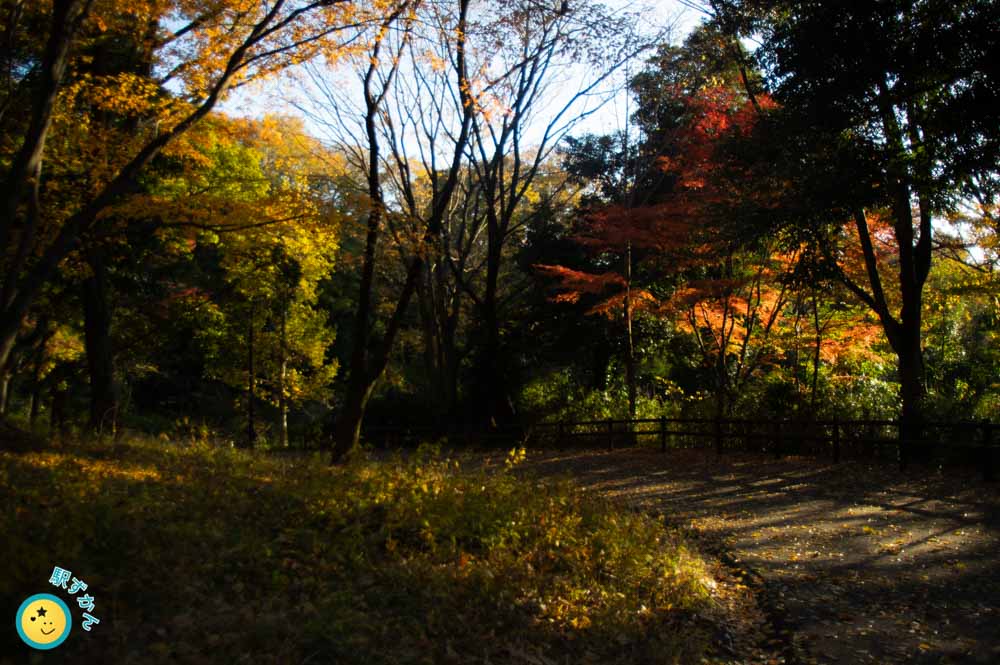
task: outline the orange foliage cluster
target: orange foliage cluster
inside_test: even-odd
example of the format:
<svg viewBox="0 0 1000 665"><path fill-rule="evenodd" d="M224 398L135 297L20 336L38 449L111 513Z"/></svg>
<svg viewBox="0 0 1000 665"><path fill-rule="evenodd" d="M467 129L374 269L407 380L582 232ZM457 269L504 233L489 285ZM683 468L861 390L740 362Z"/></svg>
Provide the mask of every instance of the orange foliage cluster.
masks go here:
<svg viewBox="0 0 1000 665"><path fill-rule="evenodd" d="M625 280L617 273L609 272L596 275L560 266L539 265L535 267L543 274L558 279L560 283L561 293L554 297L554 302L577 303L583 294L598 295L615 286L624 288Z"/></svg>
<svg viewBox="0 0 1000 665"><path fill-rule="evenodd" d="M655 204L640 207L608 206L586 217L586 227L575 240L595 254L627 257L629 252L641 261L654 264L654 274L680 276L681 285L663 302L647 290L628 283L622 273L610 272L595 275L559 266L538 266L541 273L558 280L556 302L577 303L584 294L600 296L600 301L587 312L612 317L624 314L626 296L632 311L644 311L673 320L677 328L693 336L707 365L720 368L720 389L726 392L787 353L788 337L799 334L790 330L791 294L787 279L800 259L799 250L783 251L769 242L753 251L741 248L722 232L748 190L744 181L752 176L723 161L718 148L725 138L749 134L761 111L776 106L772 99L761 95L753 105L737 90L721 86L702 90L686 102L687 122L676 130L674 155L656 158L654 168L675 178L672 194ZM822 349L825 357L838 358L848 353L858 354L857 345L868 348L879 338L878 325L860 325L853 319L829 323Z"/></svg>
<svg viewBox="0 0 1000 665"><path fill-rule="evenodd" d="M633 312L642 311L656 313L660 311L663 303L647 290L633 288L628 291L629 304ZM589 309L586 313L590 315L600 314L610 319L619 315L623 310L626 298L626 291L621 291L605 299Z"/></svg>
<svg viewBox="0 0 1000 665"><path fill-rule="evenodd" d="M762 352L765 345L774 347L774 331L785 317L785 309L788 303L788 292L781 280L795 261L795 255L757 253L728 259L723 268L724 277L690 281L678 291L664 309L676 318L678 328L695 335L706 361L738 351L741 359L746 359L748 351Z"/></svg>
<svg viewBox="0 0 1000 665"><path fill-rule="evenodd" d="M678 255L680 249L689 247L695 226L695 220L689 211L682 210L672 203L630 208L622 205L608 206L587 216L587 228L574 239L596 253L610 252L622 254L628 246L664 254Z"/></svg>
<svg viewBox="0 0 1000 665"><path fill-rule="evenodd" d="M656 157L655 168L676 177L676 188L667 199L652 205L639 206L609 205L587 216L585 229L576 237L576 241L596 254L624 255L628 249L640 251L647 259L668 266L672 273L681 274L694 268L716 265L729 248L717 230L721 221L717 213L740 194L715 175L719 170L717 148L720 140L733 132L747 133L756 119L757 111L733 89L719 86L701 90L686 102L689 121L676 131L677 155ZM583 294L609 294L588 312L610 316L624 304L626 280L621 274L613 272L594 275L559 266L535 266L542 274L558 279L556 302L578 302ZM734 293L735 282L724 279L688 281L672 303L662 303L648 291L629 285L630 301L636 309L668 315L701 300L717 299L720 293ZM763 107L774 106L768 97L757 101ZM609 289L612 284L622 286L618 291Z"/></svg>
<svg viewBox="0 0 1000 665"><path fill-rule="evenodd" d="M884 342L884 331L879 323L855 316L843 321L839 321L828 327L820 345L820 357L826 362L832 365L838 365L841 361L853 359L873 361L877 362L882 360L882 355L873 348L877 345Z"/></svg>

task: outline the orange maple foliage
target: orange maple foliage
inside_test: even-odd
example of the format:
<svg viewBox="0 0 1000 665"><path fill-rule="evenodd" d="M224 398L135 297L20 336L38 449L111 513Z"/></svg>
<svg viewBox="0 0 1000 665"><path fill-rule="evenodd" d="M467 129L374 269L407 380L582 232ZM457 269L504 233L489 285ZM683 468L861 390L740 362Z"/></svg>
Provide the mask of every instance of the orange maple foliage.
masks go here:
<svg viewBox="0 0 1000 665"><path fill-rule="evenodd" d="M642 254L643 260L667 266L667 273L681 274L696 268L718 264L720 254L728 251L727 242L719 230L724 220L717 212L732 204L738 192L717 176L720 169L718 153L719 141L733 133L745 134L751 129L757 113L738 91L722 86L705 88L686 100L686 122L675 133L676 155L656 157L654 165L657 169L674 177L676 184L672 193L662 201L642 206L610 205L588 214L584 228L574 239L595 255L608 254L621 256L632 250ZM558 266L537 265L535 269L558 280L556 302L577 302L583 294L608 295L588 312L608 315L624 302L626 287L637 309L667 313L673 308L667 303L662 303L648 290L635 288L621 273L612 271L596 275ZM677 296L683 300L727 288L723 281L689 282ZM765 96L758 102L769 109L774 103Z"/></svg>
<svg viewBox="0 0 1000 665"><path fill-rule="evenodd" d="M782 252L775 243L766 242L754 249L745 249L727 233L731 211L737 209L747 189L732 180L741 174L720 154L720 144L729 137L748 134L760 113L738 89L720 86L704 88L685 101L685 122L675 131L673 155L656 158L655 168L674 179L673 192L654 204L638 207L612 205L587 216L586 227L575 239L596 255L630 256L636 251L641 260L657 268L652 273L683 280L668 299L658 300L648 289L638 288L618 272L590 274L559 266L536 266L542 273L558 279L556 302L577 302L584 294L603 296L587 313L611 316L626 309L642 310L673 320L677 328L693 336L701 350L704 366L715 368L718 395L733 395L756 371L781 356L776 333L788 304L787 278L797 261L798 251ZM761 108L772 108L775 103L764 95L757 102Z"/></svg>

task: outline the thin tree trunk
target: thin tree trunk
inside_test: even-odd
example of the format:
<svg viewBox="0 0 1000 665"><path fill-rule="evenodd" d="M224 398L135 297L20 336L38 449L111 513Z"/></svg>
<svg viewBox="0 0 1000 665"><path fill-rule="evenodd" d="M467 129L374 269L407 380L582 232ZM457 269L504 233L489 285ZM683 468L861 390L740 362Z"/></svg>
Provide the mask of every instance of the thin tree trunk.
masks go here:
<svg viewBox="0 0 1000 665"><path fill-rule="evenodd" d="M41 373L48 343L51 336L50 332L46 331L43 335L36 352L33 365L30 402L29 411L29 430L34 431L40 411L42 398L42 387Z"/></svg>
<svg viewBox="0 0 1000 665"><path fill-rule="evenodd" d="M99 435L109 430L114 435L117 428L118 402L114 376L114 352L110 333L112 317L108 289L107 268L103 257L98 253L94 253L88 259L93 275L85 280L83 287L85 342L90 384L90 410L88 430Z"/></svg>
<svg viewBox="0 0 1000 665"><path fill-rule="evenodd" d="M815 346L813 356L813 368L811 385L810 408L811 415L815 418L817 413L818 383L818 378L821 356L822 334L822 328L820 323L818 307L819 303L818 296L814 291L813 296L813 318L815 337Z"/></svg>
<svg viewBox="0 0 1000 665"><path fill-rule="evenodd" d="M341 460L358 445L365 407L377 376L372 376L369 369L370 319L376 305L373 290L376 254L384 211L384 204L380 176L380 148L377 124L379 107L388 88L384 87L381 94L376 95L372 88L382 42L380 37L373 49L371 60L364 81L364 97L366 106L365 127L368 144L367 180L369 203L365 244L359 289L358 303L355 311L353 345L348 371L348 379L344 406L339 414L331 463Z"/></svg>
<svg viewBox="0 0 1000 665"><path fill-rule="evenodd" d="M362 357L365 364L361 367L361 371L352 371L344 405L338 423L335 442L331 455L331 464L336 464L344 459L358 446L365 410L375 385L387 366L392 347L403 321L403 317L416 288L416 284L422 264L422 259L418 256L411 262L406 281L379 345L371 350L365 349Z"/></svg>
<svg viewBox="0 0 1000 665"><path fill-rule="evenodd" d="M57 408L58 404L58 386L53 385L50 396L49 423L49 436L55 436L58 430L58 412Z"/></svg>
<svg viewBox="0 0 1000 665"><path fill-rule="evenodd" d="M911 453L912 441L921 438L920 424L923 419L923 405L925 394L921 334L922 290L932 264L932 221L930 203L909 173L899 165L901 161L893 159L888 170L894 233L897 242L898 272L901 300L898 330L893 348L897 352L902 404L900 429L900 465L905 466ZM882 123L889 146L901 154L907 154L899 117L892 105L892 93L888 79L880 82L877 101L882 117ZM911 149L918 150L922 147L916 120L911 114L907 119ZM916 194L919 218L919 238L914 234L913 198ZM920 160L915 160L916 169L921 172ZM919 173L929 180L930 173Z"/></svg>
<svg viewBox="0 0 1000 665"><path fill-rule="evenodd" d="M255 303L251 298L248 321L248 397L247 414L248 418L246 448L253 448L256 441L255 418L255 392L256 378L255 355L255 333L254 329L255 323Z"/></svg>
<svg viewBox="0 0 1000 665"><path fill-rule="evenodd" d="M54 381L52 385L52 389L50 415L50 436L55 436L62 437L67 433L65 406L66 402L67 392L64 388L62 388L59 381Z"/></svg>
<svg viewBox="0 0 1000 665"><path fill-rule="evenodd" d="M369 144L367 177L371 207L369 214L358 306L355 318L355 332L345 402L338 421L334 446L331 455L331 464L338 463L357 447L366 406L376 383L386 367L391 350L423 267L423 258L419 252L411 260L404 285L380 343L373 346L370 330L370 315L374 311L372 287L374 279L375 251L379 236L384 204L381 187L377 120L379 116L379 106L391 81L391 75L378 97L371 90L378 62L379 42L372 53L371 64L364 81L366 108L365 126ZM458 76L458 90L463 109L462 127L455 141L455 148L446 180L441 189L434 193L431 212L421 241L429 247L440 233L442 221L451 202L468 139L475 106L467 73L465 49L467 13L470 0L458 0L459 12L456 30L455 66ZM383 25L387 27L397 17L398 13L389 17Z"/></svg>
<svg viewBox="0 0 1000 665"><path fill-rule="evenodd" d="M427 397L430 410L438 410L444 406L446 393L442 345L439 333L439 328L435 315L435 294L432 276L432 266L427 266L423 272L417 286L417 296L423 341L423 360L428 390Z"/></svg>
<svg viewBox="0 0 1000 665"><path fill-rule="evenodd" d="M483 300L482 314L482 324L484 331L484 346L481 352L482 366L481 380L485 390L485 424L488 429L495 429L511 423L513 416L512 410L507 407L505 379L503 375L499 334L499 324L497 296L498 288L499 256L499 241L491 232L489 242L489 254L485 292Z"/></svg>
<svg viewBox="0 0 1000 665"><path fill-rule="evenodd" d="M438 347L439 365L442 371L442 391L445 406L444 411L452 421L457 417L459 367L461 360L456 341L456 336L462 309L462 290L456 287L450 297L450 301L446 299L445 273L444 266L440 266L433 275L436 283L434 307L439 324L440 340Z"/></svg>
<svg viewBox="0 0 1000 665"><path fill-rule="evenodd" d="M355 313L353 346L349 366L344 405L338 417L331 463L339 461L356 448L360 440L360 432L366 406L378 376L370 370L370 317L375 305L373 290L376 248L379 239L382 213L381 190L378 180L377 161L377 143L371 143L370 152L374 154L372 168L377 169L369 173L369 194L372 199L368 218L365 250L360 284L358 304ZM369 139L375 142L374 110L369 110Z"/></svg>
<svg viewBox="0 0 1000 665"><path fill-rule="evenodd" d="M924 386L924 368L918 327L917 331L905 331L897 352L902 406L899 431L900 443L900 466L904 467L916 456L914 448L922 437L921 423L924 419L923 408L925 395Z"/></svg>
<svg viewBox="0 0 1000 665"><path fill-rule="evenodd" d="M635 419L637 410L637 392L635 367L633 329L632 322L633 314L631 300L632 253L630 241L626 244L625 263L625 281L624 314L626 333L625 365L628 399L629 419Z"/></svg>
<svg viewBox="0 0 1000 665"><path fill-rule="evenodd" d="M288 409L286 391L287 369L287 302L282 306L280 326L280 359L279 382L279 413L280 421L279 425L280 435L280 445L283 449L288 446Z"/></svg>
<svg viewBox="0 0 1000 665"><path fill-rule="evenodd" d="M10 396L10 389L11 377L10 373L4 373L0 378L0 415L7 415Z"/></svg>
<svg viewBox="0 0 1000 665"><path fill-rule="evenodd" d="M840 280L877 314L887 338L897 358L902 404L899 432L901 465L905 465L909 456L908 443L919 436L924 396L924 369L921 344L921 323L922 289L931 267L931 220L925 201L920 203L920 237L915 246L909 195L909 189L905 182L897 182L893 212L899 270L898 276L902 305L898 319L889 312L866 215L863 210L855 211L854 216L871 292L866 291L841 272Z"/></svg>
<svg viewBox="0 0 1000 665"><path fill-rule="evenodd" d="M32 432L35 429L40 410L41 394L41 387L38 373L36 371L35 375L30 398L29 415L29 428Z"/></svg>
<svg viewBox="0 0 1000 665"><path fill-rule="evenodd" d="M460 314L460 293L456 289L452 302L451 309L446 311L442 306L443 317L442 336L440 347L441 363L444 374L442 378L443 382L443 392L445 399L445 411L451 418L455 418L458 399L458 390L459 368L461 360L456 344L456 336Z"/></svg>
<svg viewBox="0 0 1000 665"><path fill-rule="evenodd" d="M348 392L346 400L338 419L337 442L333 452L333 461L340 461L356 449L360 441L361 429L364 418L364 413L371 395L374 388L374 381L365 386L361 386L360 392L356 389ZM343 442L349 442L345 446Z"/></svg>
<svg viewBox="0 0 1000 665"><path fill-rule="evenodd" d="M515 424L516 414L511 401L506 374L504 370L504 360L500 337L499 292L499 275L503 244L503 232L494 211L491 207L487 212L488 218L487 227L488 233L487 246L488 250L486 282L481 309L484 346L481 350L481 380L484 386L485 406L484 420L487 429L496 429Z"/></svg>
<svg viewBox="0 0 1000 665"><path fill-rule="evenodd" d="M8 385L6 391L6 397L5 395L3 410L5 414L10 413L11 407L11 401L15 392L14 387L14 377L11 377L8 381Z"/></svg>

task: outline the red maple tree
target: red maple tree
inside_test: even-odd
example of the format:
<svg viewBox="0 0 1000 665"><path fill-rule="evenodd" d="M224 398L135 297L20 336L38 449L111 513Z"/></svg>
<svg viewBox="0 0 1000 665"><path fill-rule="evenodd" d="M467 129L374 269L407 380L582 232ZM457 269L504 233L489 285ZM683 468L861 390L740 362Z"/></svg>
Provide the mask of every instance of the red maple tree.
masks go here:
<svg viewBox="0 0 1000 665"><path fill-rule="evenodd" d="M705 365L715 369L718 408L723 411L734 393L768 356L764 349L788 298L780 278L794 262L794 254L776 254L772 246L748 252L726 231L730 211L736 209L747 188L733 182L742 176L721 152L724 141L748 134L762 109L774 105L768 97L759 97L755 108L737 88L719 86L702 89L684 101L684 120L673 133L671 156L656 157L654 167L673 178L673 190L654 204L640 206L610 205L586 215L583 228L574 239L594 257L622 267L595 274L559 265L536 265L538 272L556 279L554 301L576 303L585 295L597 300L585 313L623 319L626 335L626 373L632 416L635 412L635 385L631 318L637 310L668 317L696 337ZM636 284L633 280L634 262L641 262L653 281L666 279L683 284L668 296L657 298L651 284Z"/></svg>

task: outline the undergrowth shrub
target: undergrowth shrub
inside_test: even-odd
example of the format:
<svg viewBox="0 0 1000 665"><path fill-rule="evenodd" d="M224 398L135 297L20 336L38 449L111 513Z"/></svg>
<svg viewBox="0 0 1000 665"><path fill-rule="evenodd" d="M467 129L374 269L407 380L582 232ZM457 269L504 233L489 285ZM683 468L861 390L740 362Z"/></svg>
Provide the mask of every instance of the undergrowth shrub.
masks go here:
<svg viewBox="0 0 1000 665"><path fill-rule="evenodd" d="M408 458L356 459L344 467L329 468L319 457L275 458L195 441L183 446L137 441L122 445L84 445L19 454L0 453L3 541L0 554L10 567L0 586L4 598L63 592L47 584L54 565L88 582L101 623L88 634L78 630L58 650L78 663L331 662L351 663L514 662L687 662L701 658L708 639L687 620L710 605L705 566L679 536L648 516L621 511L581 494L569 483L520 478L509 471L525 454L514 450L505 465L483 468L443 456L426 446ZM0 652L20 663L27 648L8 634Z"/></svg>

